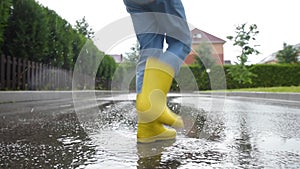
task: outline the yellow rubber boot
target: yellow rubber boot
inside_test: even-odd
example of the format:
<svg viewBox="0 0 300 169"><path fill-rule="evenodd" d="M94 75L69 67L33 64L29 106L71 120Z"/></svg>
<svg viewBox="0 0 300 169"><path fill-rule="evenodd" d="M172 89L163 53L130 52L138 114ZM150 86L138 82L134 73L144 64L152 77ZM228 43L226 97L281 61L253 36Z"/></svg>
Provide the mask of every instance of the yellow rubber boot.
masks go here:
<svg viewBox="0 0 300 169"><path fill-rule="evenodd" d="M164 127L164 125L173 126L171 127L181 128L184 126L183 121L181 117L172 112L166 105L167 99L167 94L170 88L174 75L174 71L172 67L162 62L155 58L149 58L146 63L144 75L143 85L141 93L137 95L136 103L136 107L138 115L138 127L137 138L138 142L144 142L144 143L157 141L162 140L174 139L176 136L176 130Z"/></svg>

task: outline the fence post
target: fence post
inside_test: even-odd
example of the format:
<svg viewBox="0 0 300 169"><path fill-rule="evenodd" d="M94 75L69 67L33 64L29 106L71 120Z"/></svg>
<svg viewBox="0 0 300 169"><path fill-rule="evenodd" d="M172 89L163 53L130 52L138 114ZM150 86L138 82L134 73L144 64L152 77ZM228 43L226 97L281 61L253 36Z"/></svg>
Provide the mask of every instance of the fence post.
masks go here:
<svg viewBox="0 0 300 169"><path fill-rule="evenodd" d="M58 85L56 89L60 89L61 87L61 71L58 67L57 69L57 81Z"/></svg>
<svg viewBox="0 0 300 169"><path fill-rule="evenodd" d="M55 89L55 69L52 65L51 70L51 77L50 81L51 83L52 89Z"/></svg>
<svg viewBox="0 0 300 169"><path fill-rule="evenodd" d="M36 67L35 71L35 75L36 81L35 79L36 83L35 81L36 86L36 90L39 90L40 89L39 76L39 63L37 62L35 62L35 69Z"/></svg>
<svg viewBox="0 0 300 169"><path fill-rule="evenodd" d="M68 89L72 88L73 72L72 70L66 70L51 66L47 64L39 63L20 58L2 55L0 55L0 90L6 89L17 90L30 90L53 89ZM88 75L83 74L78 78L82 79L82 85L88 88L91 86L87 83Z"/></svg>
<svg viewBox="0 0 300 169"><path fill-rule="evenodd" d="M6 76L6 88L11 88L11 57L9 56L7 56L6 65L7 63Z"/></svg>
<svg viewBox="0 0 300 169"><path fill-rule="evenodd" d="M22 63L20 58L17 58L17 63L16 61L17 65L17 79L16 83L17 83L16 87L19 91L21 89L22 81L22 76L21 71L22 73L21 69L22 71L21 67L22 69Z"/></svg>
<svg viewBox="0 0 300 169"><path fill-rule="evenodd" d="M42 76L41 81L42 85L43 83L44 89L47 89L47 85L45 84L47 84L45 79L46 77L46 64L43 64L42 67L42 71L41 76Z"/></svg>
<svg viewBox="0 0 300 169"><path fill-rule="evenodd" d="M36 62L31 62L31 79L30 83L31 89L34 89L36 83L35 80L36 82L35 71L36 67L34 66L36 66L35 63Z"/></svg>
<svg viewBox="0 0 300 169"><path fill-rule="evenodd" d="M35 75L36 81L35 79L36 85L36 89L39 90L40 89L39 78L39 63L35 62L35 69L36 67L35 71Z"/></svg>
<svg viewBox="0 0 300 169"><path fill-rule="evenodd" d="M70 89L72 89L72 77L71 70L66 70L67 78L67 87Z"/></svg>
<svg viewBox="0 0 300 169"><path fill-rule="evenodd" d="M56 66L55 69L55 78L56 84L55 89L59 88L59 70Z"/></svg>
<svg viewBox="0 0 300 169"><path fill-rule="evenodd" d="M31 85L30 87L32 79L31 74L32 68L31 61L28 60L27 65L28 66L27 69L27 89L30 89L31 87Z"/></svg>
<svg viewBox="0 0 300 169"><path fill-rule="evenodd" d="M49 65L47 65L46 72L46 83L48 87L48 89L51 89L51 85L50 81L51 77L51 66Z"/></svg>
<svg viewBox="0 0 300 169"><path fill-rule="evenodd" d="M44 64L40 63L38 65L38 82L39 88L41 91L44 87L42 80L42 75L43 65Z"/></svg>
<svg viewBox="0 0 300 169"><path fill-rule="evenodd" d="M0 63L0 89L4 89L5 87L5 66L6 68L5 64L6 60L5 61L5 56L3 55L0 56L1 57L0 60L1 58Z"/></svg>
<svg viewBox="0 0 300 169"><path fill-rule="evenodd" d="M12 77L11 75L12 79L12 88L10 89L15 90L16 88L17 76L17 72L16 68L17 66L17 62L15 57L12 57Z"/></svg>
<svg viewBox="0 0 300 169"><path fill-rule="evenodd" d="M36 90L39 90L40 89L39 78L39 63L35 62L35 73L34 71L35 75L35 80Z"/></svg>
<svg viewBox="0 0 300 169"><path fill-rule="evenodd" d="M24 90L26 89L26 85L27 79L26 80L27 76L26 77L28 69L27 61L25 58L22 63L22 67L21 71L22 73L21 72L22 79L20 88Z"/></svg>

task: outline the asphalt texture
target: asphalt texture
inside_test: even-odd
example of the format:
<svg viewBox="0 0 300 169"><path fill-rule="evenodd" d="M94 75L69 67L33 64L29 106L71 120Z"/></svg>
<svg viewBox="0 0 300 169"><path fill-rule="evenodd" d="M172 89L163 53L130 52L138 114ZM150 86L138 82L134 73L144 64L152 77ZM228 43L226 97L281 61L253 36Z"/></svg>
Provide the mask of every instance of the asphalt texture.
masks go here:
<svg viewBox="0 0 300 169"><path fill-rule="evenodd" d="M136 144L136 127L135 94L122 92L100 91L17 91L15 92L0 92L0 168L120 168L258 168L299 168L300 164L300 103L299 94L295 93L207 93L194 92L190 93L170 93L168 99L168 106L176 113L180 114L185 122L185 128L177 131L177 139L149 144Z"/></svg>

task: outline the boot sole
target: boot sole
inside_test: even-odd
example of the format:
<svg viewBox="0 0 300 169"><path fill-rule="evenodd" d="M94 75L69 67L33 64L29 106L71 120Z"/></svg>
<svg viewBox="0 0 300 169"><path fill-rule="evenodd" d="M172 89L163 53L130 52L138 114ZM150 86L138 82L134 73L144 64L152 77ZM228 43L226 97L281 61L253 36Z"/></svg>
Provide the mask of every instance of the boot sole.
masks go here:
<svg viewBox="0 0 300 169"><path fill-rule="evenodd" d="M148 137L137 137L137 142L142 143L149 143L158 141L171 140L176 138L176 134L177 134L175 130L174 129L174 133L172 133L164 132L154 136Z"/></svg>

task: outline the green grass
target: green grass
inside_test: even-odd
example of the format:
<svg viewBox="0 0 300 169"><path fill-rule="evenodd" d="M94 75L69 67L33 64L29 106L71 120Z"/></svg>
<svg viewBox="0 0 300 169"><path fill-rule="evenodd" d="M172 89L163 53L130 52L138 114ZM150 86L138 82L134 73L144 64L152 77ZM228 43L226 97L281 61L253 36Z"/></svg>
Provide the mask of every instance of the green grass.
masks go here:
<svg viewBox="0 0 300 169"><path fill-rule="evenodd" d="M230 91L234 92L241 91L258 92L291 92L300 93L300 86L293 86L289 87L274 87L258 88L250 88L234 89L229 89L225 91L231 92Z"/></svg>

